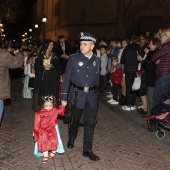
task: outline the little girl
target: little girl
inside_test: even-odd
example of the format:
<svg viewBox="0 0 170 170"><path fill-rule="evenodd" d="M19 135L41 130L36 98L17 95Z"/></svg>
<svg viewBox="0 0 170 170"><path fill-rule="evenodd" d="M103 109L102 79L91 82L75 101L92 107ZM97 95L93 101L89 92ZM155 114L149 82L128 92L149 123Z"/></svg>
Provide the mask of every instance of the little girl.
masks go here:
<svg viewBox="0 0 170 170"><path fill-rule="evenodd" d="M64 150L60 135L60 133L58 125L58 121L57 119L58 115L64 116L65 108L65 107L61 105L59 108L56 108L55 105L55 100L54 96L46 96L42 97L43 101L42 108L37 112L36 112L34 120L34 138L35 144L34 155L38 157L40 156L44 156L42 163L47 163L49 159L53 159L57 151L59 153L64 153ZM49 151L51 152L49 155Z"/></svg>
<svg viewBox="0 0 170 170"><path fill-rule="evenodd" d="M110 80L112 83L112 88L111 90L113 95L113 99L112 99L108 101L110 104L117 105L119 104L118 100L119 90L119 86L121 85L122 75L122 66L119 62L118 64L118 58L116 57L114 57L112 61L112 65L113 63L111 70L111 80Z"/></svg>

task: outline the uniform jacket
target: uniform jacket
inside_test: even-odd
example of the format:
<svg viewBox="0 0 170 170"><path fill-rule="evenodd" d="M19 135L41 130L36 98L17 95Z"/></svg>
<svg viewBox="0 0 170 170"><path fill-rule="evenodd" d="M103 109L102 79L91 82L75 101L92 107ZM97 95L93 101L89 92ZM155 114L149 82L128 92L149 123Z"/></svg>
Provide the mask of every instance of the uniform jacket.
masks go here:
<svg viewBox="0 0 170 170"><path fill-rule="evenodd" d="M20 53L16 53L15 56L11 55L10 53L3 49L0 49L0 99L4 99L9 98L11 97L10 88L10 82L9 73L9 69L13 69L17 68L22 67L24 62L24 58Z"/></svg>
<svg viewBox="0 0 170 170"><path fill-rule="evenodd" d="M155 52L152 56L152 61L155 62L160 59L160 61L158 65L157 66L157 75L169 75L170 73L170 40L169 40L163 44L159 50Z"/></svg>
<svg viewBox="0 0 170 170"><path fill-rule="evenodd" d="M116 68L115 72L112 72L111 75L111 80L113 84L121 84L122 78L122 68Z"/></svg>
<svg viewBox="0 0 170 170"><path fill-rule="evenodd" d="M99 58L94 55L89 59L83 54L82 53L78 53L78 54L71 55L68 60L64 79L62 87L61 98L61 100L67 101L68 99L68 93L69 95L69 100L72 104L74 103L74 99L75 89L71 83L74 83L75 85L83 87L84 86L92 87L96 85L97 86L99 86L99 80L100 70L99 68L101 63ZM96 107L98 100L98 91L96 90L92 90L88 92L85 92L81 90L78 90L78 94L77 99L76 106L83 109L85 104L86 99L88 100L91 106L92 107Z"/></svg>

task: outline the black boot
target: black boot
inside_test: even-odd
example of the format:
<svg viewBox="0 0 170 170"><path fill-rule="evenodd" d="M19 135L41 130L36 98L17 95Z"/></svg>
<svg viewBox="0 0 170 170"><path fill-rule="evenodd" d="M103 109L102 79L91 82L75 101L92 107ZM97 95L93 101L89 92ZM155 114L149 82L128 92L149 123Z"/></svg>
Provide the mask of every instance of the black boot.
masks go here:
<svg viewBox="0 0 170 170"><path fill-rule="evenodd" d="M74 148L74 140L76 139L72 138L69 138L67 145L68 148L70 149Z"/></svg>

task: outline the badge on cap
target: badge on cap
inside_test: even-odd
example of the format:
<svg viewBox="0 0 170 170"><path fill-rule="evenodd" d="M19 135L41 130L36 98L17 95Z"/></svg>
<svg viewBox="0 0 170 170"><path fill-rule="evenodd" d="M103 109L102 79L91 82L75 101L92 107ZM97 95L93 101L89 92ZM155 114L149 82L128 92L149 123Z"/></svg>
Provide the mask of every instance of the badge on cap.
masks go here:
<svg viewBox="0 0 170 170"><path fill-rule="evenodd" d="M81 60L78 64L79 66L83 66L83 62Z"/></svg>
<svg viewBox="0 0 170 170"><path fill-rule="evenodd" d="M80 32L80 35L81 37L85 35L84 34L83 32Z"/></svg>
<svg viewBox="0 0 170 170"><path fill-rule="evenodd" d="M96 66L96 61L93 61L93 66Z"/></svg>

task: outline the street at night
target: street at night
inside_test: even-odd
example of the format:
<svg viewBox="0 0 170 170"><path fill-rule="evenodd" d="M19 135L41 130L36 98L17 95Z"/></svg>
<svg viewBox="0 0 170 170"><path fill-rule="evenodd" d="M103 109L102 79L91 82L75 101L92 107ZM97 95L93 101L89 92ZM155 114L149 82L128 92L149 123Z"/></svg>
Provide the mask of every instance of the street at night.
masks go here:
<svg viewBox="0 0 170 170"><path fill-rule="evenodd" d="M170 0L82 0L0 0L0 170L170 170L170 16Z"/></svg>
<svg viewBox="0 0 170 170"><path fill-rule="evenodd" d="M12 105L5 106L5 111L0 131L1 140L0 141L0 169L3 170L73 170L169 170L170 162L169 142L170 136L169 132L167 130L165 138L161 140L156 137L154 132L150 132L141 127L145 120L139 116L136 111L125 112L121 110L120 106L112 106L108 105L104 96L100 98L98 113L98 122L95 130L93 146L93 150L99 155L101 160L98 162L92 162L87 158L82 156L82 147L83 127L79 127L79 131L78 136L75 142L75 149L68 149L66 145L68 138L68 126L60 120L59 121L61 136L64 144L65 152L64 154L57 154L54 160L50 160L47 164L42 164L42 158L37 158L33 155L34 143L32 135L33 131L33 126L34 112L32 109L32 105L31 100L23 99L21 95L23 85L21 79L12 79Z"/></svg>

